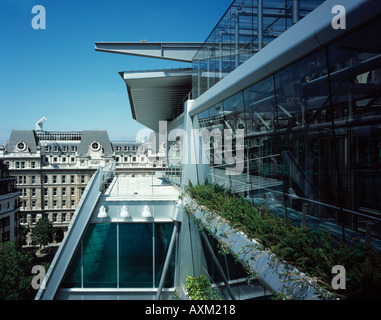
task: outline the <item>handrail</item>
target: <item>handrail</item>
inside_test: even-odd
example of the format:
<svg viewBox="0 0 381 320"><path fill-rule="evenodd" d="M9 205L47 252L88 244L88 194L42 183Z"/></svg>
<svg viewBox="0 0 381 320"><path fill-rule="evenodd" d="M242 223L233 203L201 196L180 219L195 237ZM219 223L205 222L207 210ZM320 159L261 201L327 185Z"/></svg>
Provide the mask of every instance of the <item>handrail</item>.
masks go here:
<svg viewBox="0 0 381 320"><path fill-rule="evenodd" d="M105 185L108 180L112 177L114 176L116 169L116 163L117 162L113 161L112 162L108 164L104 167L102 169L102 174L100 183L99 188L100 191L103 192L105 191Z"/></svg>
<svg viewBox="0 0 381 320"><path fill-rule="evenodd" d="M68 228L68 231L59 248L52 262L39 290L34 300L52 300L54 297L61 282L71 258L74 254L76 249L76 244L80 243L81 236L86 228L93 210L101 194L100 187L103 176L103 170L108 167L113 168L113 162L97 170L91 178L79 202Z"/></svg>

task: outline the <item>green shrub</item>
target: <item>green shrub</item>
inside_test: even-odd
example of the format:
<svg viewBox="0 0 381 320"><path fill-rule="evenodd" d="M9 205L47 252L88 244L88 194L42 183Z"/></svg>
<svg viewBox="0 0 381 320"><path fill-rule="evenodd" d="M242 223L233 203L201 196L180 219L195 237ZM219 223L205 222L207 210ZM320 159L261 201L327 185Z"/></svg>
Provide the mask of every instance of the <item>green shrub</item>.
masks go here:
<svg viewBox="0 0 381 320"><path fill-rule="evenodd" d="M200 276L196 277L189 276L186 278L185 285L187 289L189 297L193 300L222 300L221 296L218 290L211 287L211 284L207 278L203 275L198 275Z"/></svg>
<svg viewBox="0 0 381 320"><path fill-rule="evenodd" d="M346 290L340 290L337 294L348 299L359 299L380 298L381 290L381 259L375 249L368 245L355 240L351 246L337 241L327 232L316 232L304 227L293 226L290 220L280 218L262 207L254 207L240 195L235 195L214 184L197 185L193 186L191 182L185 191L200 205L204 206L209 210L215 212L220 216L225 219L235 228L244 232L251 238L257 239L265 248L270 250L281 259L293 265L301 271L319 280L328 290L333 290L330 286L332 278L332 267L336 265L343 265L346 270Z"/></svg>
<svg viewBox="0 0 381 320"><path fill-rule="evenodd" d="M32 257L24 254L18 249L15 242L11 241L11 242L0 243L0 300L32 300L37 292L32 288L31 284L33 277L31 273L33 262Z"/></svg>

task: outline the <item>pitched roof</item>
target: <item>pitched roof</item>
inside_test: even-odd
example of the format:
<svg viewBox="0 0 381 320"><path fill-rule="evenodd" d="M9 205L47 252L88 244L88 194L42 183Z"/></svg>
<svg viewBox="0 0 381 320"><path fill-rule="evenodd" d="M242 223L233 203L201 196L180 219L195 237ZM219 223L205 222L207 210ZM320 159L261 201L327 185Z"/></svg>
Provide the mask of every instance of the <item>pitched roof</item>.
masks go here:
<svg viewBox="0 0 381 320"><path fill-rule="evenodd" d="M16 145L20 142L24 142L27 146L30 152L35 153L37 150L37 145L38 145L34 130L12 130L6 149L9 152L13 152Z"/></svg>
<svg viewBox="0 0 381 320"><path fill-rule="evenodd" d="M78 146L78 153L80 154L84 154L88 152L88 149L91 144L96 141L97 142L101 145L104 150L104 153L109 154L113 154L113 150L108 134L106 130L85 130L84 132L83 130L83 135L80 143Z"/></svg>

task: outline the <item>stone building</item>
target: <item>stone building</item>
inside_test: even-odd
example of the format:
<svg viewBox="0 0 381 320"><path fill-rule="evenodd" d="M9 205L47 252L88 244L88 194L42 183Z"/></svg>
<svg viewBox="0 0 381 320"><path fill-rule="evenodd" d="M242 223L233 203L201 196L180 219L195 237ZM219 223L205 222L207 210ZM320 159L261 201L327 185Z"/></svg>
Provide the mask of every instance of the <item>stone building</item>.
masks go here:
<svg viewBox="0 0 381 320"><path fill-rule="evenodd" d="M9 172L7 167L0 158L0 242L15 241L19 240L20 228L20 193L16 187L16 178L9 175Z"/></svg>
<svg viewBox="0 0 381 320"><path fill-rule="evenodd" d="M40 127L35 130L13 130L8 141L4 146L0 146L0 156L9 167L10 175L15 176L17 186L21 194L21 209L20 220L21 224L31 227L42 217L47 217L58 230L58 240L63 237L78 203L93 173L99 168L114 160L117 161L117 170L148 170L157 166L164 167L164 153L159 156L153 155L149 143L137 142L111 142L107 132L102 130L69 132L63 131L43 131Z"/></svg>

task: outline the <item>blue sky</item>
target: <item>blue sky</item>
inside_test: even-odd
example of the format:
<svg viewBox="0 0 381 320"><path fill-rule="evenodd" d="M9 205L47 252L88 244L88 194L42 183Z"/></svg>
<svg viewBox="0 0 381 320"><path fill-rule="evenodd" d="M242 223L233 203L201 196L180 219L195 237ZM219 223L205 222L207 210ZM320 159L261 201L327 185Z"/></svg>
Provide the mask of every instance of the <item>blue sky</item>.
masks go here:
<svg viewBox="0 0 381 320"><path fill-rule="evenodd" d="M8 140L12 129L34 129L37 121L44 116L48 119L44 125L44 130L107 130L112 140L135 140L136 132L144 127L132 119L126 87L118 72L132 70L181 67L190 66L183 63L98 52L94 51L94 42L99 41L139 41L144 39L152 42L159 41L174 41L203 42L207 37L232 2L232 0L101 0L0 0L0 145ZM46 30L34 30L31 23L34 16L32 9L34 5L43 5L46 10Z"/></svg>

